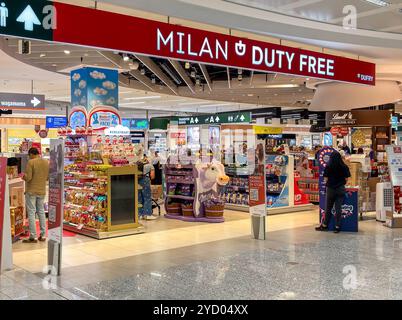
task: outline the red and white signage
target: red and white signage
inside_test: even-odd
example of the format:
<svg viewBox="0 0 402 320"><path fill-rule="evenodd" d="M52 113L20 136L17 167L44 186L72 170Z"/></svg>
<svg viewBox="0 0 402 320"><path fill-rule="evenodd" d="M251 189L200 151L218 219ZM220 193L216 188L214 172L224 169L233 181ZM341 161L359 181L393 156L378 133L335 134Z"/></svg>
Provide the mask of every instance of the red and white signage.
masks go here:
<svg viewBox="0 0 402 320"><path fill-rule="evenodd" d="M54 5L57 11L57 28L53 30L52 39L57 42L80 45L167 58L248 69L338 81L371 85L375 85L375 64L353 59L264 42L186 27L114 13L55 2Z"/></svg>

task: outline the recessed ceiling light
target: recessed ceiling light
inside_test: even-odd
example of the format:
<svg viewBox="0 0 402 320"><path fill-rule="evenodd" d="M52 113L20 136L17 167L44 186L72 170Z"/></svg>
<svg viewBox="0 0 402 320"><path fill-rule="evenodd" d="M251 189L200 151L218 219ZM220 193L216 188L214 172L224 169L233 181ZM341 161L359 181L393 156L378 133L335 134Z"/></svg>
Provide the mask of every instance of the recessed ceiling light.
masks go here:
<svg viewBox="0 0 402 320"><path fill-rule="evenodd" d="M68 50L64 50L64 52L67 56L68 55L72 52Z"/></svg>
<svg viewBox="0 0 402 320"><path fill-rule="evenodd" d="M255 94L249 94L246 96L251 97L255 96L253 95Z"/></svg>
<svg viewBox="0 0 402 320"><path fill-rule="evenodd" d="M52 64L53 67L57 67L57 64Z"/></svg>
<svg viewBox="0 0 402 320"><path fill-rule="evenodd" d="M126 62L128 62L130 59L128 55L126 54L123 55L123 60Z"/></svg>
<svg viewBox="0 0 402 320"><path fill-rule="evenodd" d="M46 55L47 54L44 53L40 54L40 58L46 57Z"/></svg>
<svg viewBox="0 0 402 320"><path fill-rule="evenodd" d="M191 66L189 62L186 62L185 65L185 69L190 69Z"/></svg>

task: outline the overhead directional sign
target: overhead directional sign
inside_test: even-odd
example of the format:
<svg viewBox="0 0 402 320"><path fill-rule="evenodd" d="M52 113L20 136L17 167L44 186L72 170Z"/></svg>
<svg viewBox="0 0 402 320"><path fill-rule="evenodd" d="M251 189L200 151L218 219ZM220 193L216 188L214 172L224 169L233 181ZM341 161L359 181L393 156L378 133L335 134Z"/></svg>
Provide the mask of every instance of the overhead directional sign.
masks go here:
<svg viewBox="0 0 402 320"><path fill-rule="evenodd" d="M45 96L43 95L21 94L17 93L0 93L0 108L11 110L45 110Z"/></svg>
<svg viewBox="0 0 402 320"><path fill-rule="evenodd" d="M201 125L205 124L209 125L216 124L242 123L251 123L251 112L234 112L232 113L222 113L207 115L194 116L182 117L172 119L173 121L177 121L179 125Z"/></svg>
<svg viewBox="0 0 402 320"><path fill-rule="evenodd" d="M114 50L200 63L210 64L261 71L270 72L369 85L375 85L375 64L359 60L260 41L228 35L135 17L57 2L42 0L0 0L4 5L0 5L0 34L35 39ZM136 39L128 42L127 39Z"/></svg>

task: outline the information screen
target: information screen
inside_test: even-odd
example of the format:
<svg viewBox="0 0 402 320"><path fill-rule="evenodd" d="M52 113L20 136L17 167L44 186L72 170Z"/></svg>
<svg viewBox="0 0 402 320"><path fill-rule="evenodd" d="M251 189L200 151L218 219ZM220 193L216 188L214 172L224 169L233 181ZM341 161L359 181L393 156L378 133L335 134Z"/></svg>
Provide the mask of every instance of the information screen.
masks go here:
<svg viewBox="0 0 402 320"><path fill-rule="evenodd" d="M114 176L111 176L111 226L135 223L135 200L136 196L135 191L135 175L118 175Z"/></svg>

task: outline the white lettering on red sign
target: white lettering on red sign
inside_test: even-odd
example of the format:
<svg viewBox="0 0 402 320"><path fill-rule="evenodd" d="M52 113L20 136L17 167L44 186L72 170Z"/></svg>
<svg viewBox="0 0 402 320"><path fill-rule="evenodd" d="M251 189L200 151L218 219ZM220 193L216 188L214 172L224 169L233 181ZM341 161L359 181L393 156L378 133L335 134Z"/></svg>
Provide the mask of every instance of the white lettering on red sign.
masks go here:
<svg viewBox="0 0 402 320"><path fill-rule="evenodd" d="M217 39L215 41L211 41L205 36L201 46L201 47L196 50L193 46L192 41L192 34L186 34L182 32L177 32L171 31L168 35L164 35L158 27L157 32L157 49L159 52L162 48L162 46L168 47L171 53L175 52L179 54L187 54L191 56L200 57L208 56L209 58L218 60L222 58L228 61L228 41L224 41L222 42ZM185 36L187 39L187 48L183 45Z"/></svg>

